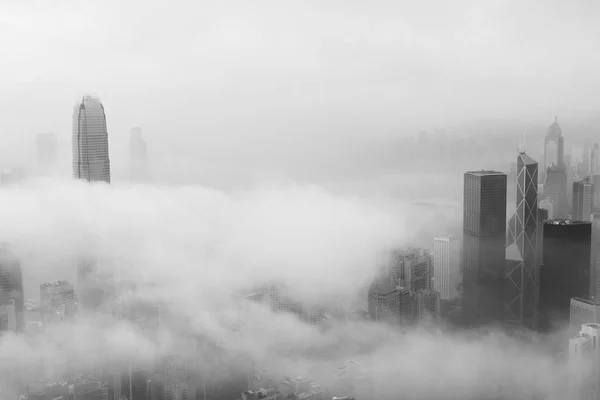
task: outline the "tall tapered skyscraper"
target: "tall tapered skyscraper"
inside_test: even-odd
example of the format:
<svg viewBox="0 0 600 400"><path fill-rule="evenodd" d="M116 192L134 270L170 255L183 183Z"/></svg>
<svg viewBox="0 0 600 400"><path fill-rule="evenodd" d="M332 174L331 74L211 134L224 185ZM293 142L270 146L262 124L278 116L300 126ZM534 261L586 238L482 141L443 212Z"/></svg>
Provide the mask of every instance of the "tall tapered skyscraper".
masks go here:
<svg viewBox="0 0 600 400"><path fill-rule="evenodd" d="M503 298L505 317L509 322L516 323L534 329L537 324L537 312L539 288L539 277L538 234L539 230L538 221L537 191L538 175L538 163L522 152L517 157L517 208L515 214L509 223L510 237L515 241L509 244L507 251L507 267L503 292Z"/></svg>
<svg viewBox="0 0 600 400"><path fill-rule="evenodd" d="M84 96L80 102L75 106L73 116L73 137L72 141L73 149L73 176L77 179L83 179L89 181L101 181L110 183L110 168L108 140L105 111L103 106L99 99L91 96Z"/></svg>
<svg viewBox="0 0 600 400"><path fill-rule="evenodd" d="M504 276L505 264L507 176L503 173L492 171L474 171L465 173L464 178L463 242L463 316L467 324L479 324L499 319L501 308L501 289Z"/></svg>

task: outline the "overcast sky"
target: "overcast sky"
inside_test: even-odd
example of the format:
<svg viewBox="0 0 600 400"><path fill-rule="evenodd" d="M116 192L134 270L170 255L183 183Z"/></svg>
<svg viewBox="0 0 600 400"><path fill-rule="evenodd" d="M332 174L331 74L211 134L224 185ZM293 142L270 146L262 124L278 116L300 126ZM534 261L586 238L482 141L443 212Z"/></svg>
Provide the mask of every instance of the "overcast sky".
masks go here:
<svg viewBox="0 0 600 400"><path fill-rule="evenodd" d="M86 2L61 0L49 1L4 1L0 6L0 41L3 51L0 67L1 112L0 131L6 134L44 131L69 132L71 107L82 92L98 93L106 105L111 134L121 134L136 124L164 134L191 135L206 142L225 140L223 132L233 135L271 133L283 134L297 123L324 120L335 126L350 125L353 119L375 128L441 124L455 120L521 113L553 113L555 109L588 108L598 106L600 28L597 23L600 6L595 0L559 1L529 1L526 6L517 1L291 1L170 1L148 0Z"/></svg>

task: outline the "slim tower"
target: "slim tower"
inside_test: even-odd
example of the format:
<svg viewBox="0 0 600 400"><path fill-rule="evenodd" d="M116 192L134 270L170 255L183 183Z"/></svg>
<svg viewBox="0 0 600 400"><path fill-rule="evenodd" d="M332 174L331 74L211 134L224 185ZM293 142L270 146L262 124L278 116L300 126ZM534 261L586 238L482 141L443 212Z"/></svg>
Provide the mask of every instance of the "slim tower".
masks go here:
<svg viewBox="0 0 600 400"><path fill-rule="evenodd" d="M593 184L590 177L587 177L582 180L573 183L573 214L572 219L576 221L591 221L593 206Z"/></svg>
<svg viewBox="0 0 600 400"><path fill-rule="evenodd" d="M105 111L103 106L99 99L91 96L84 96L80 102L74 107L73 120L73 178L86 180L91 182L96 181L102 181L110 184L110 168L108 140Z"/></svg>
<svg viewBox="0 0 600 400"><path fill-rule="evenodd" d="M520 152L517 158L517 208L509 228L515 241L509 247L512 263L508 263L505 277L504 308L507 313L506 317L510 322L519 324L534 330L537 324L537 308L539 289L538 226L537 184L538 180L538 164L523 152Z"/></svg>

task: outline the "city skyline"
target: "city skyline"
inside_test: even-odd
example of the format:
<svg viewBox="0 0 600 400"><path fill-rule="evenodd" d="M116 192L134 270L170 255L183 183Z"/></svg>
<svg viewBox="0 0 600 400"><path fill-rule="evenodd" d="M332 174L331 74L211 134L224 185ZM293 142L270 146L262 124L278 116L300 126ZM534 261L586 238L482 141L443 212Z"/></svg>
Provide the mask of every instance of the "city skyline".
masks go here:
<svg viewBox="0 0 600 400"><path fill-rule="evenodd" d="M600 400L600 254L599 79L600 3L533 0L524 7L515 1L345 2L219 2L112 0L94 3L63 0L49 4L37 1L0 4L0 40L3 44L0 111L0 400L524 400Z"/></svg>

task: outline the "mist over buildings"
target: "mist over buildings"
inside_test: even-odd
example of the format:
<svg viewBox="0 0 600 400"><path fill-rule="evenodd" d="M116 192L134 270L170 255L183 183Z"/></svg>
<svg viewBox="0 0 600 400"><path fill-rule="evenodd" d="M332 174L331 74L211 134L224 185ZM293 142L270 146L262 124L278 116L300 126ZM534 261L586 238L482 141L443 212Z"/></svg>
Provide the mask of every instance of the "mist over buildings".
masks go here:
<svg viewBox="0 0 600 400"><path fill-rule="evenodd" d="M583 159L588 150L582 142L598 130L600 47L599 5L591 1L532 1L525 6L514 1L376 1L284 2L115 0L93 3L64 0L52 2L15 2L0 5L0 116L0 239L21 263L24 297L41 303L40 283L66 280L78 287L78 264L87 259L117 283L112 289L125 306L147 307L152 318L144 323L98 311L81 312L34 335L3 334L0 338L0 397L33 379L55 381L68 373L131 366L147 369L163 356L187 358L198 379L231 387L231 394L204 398L238 398L245 372L263 369L281 377L302 375L330 386L339 366L353 359L372 367L375 381L371 396L394 399L567 398L565 350L548 351L565 336L564 327L544 335L498 327L464 332L450 323L401 329L348 315L358 295L380 271L380 254L406 247L431 248L433 236L462 236L463 172L486 169L510 172L520 145L543 166L544 134L556 114L565 133L564 157ZM73 104L90 90L101 98L108 136L109 184L73 180ZM252 296L270 295L276 285L308 314L327 309L328 322L317 326L288 313L274 312ZM507 221L516 209L515 188L508 186ZM26 312L28 330L38 325L35 306Z"/></svg>

